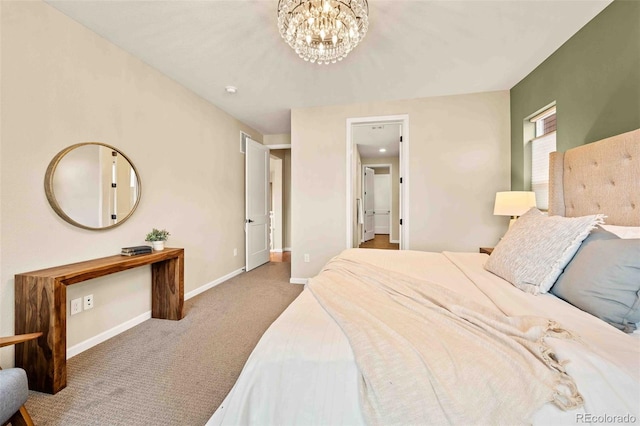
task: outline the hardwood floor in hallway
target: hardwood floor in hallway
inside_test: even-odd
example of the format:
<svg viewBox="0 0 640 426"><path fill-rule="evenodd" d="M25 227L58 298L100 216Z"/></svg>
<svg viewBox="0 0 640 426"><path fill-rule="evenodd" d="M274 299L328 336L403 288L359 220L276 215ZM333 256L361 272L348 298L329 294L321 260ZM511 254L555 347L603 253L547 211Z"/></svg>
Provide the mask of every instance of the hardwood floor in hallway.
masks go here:
<svg viewBox="0 0 640 426"><path fill-rule="evenodd" d="M399 243L390 243L390 235L386 234L376 234L374 239L365 242L360 244L359 248L369 248L382 249L399 250Z"/></svg>
<svg viewBox="0 0 640 426"><path fill-rule="evenodd" d="M291 252L289 251L286 251L282 252L270 252L270 262L286 262L290 263L291 261Z"/></svg>

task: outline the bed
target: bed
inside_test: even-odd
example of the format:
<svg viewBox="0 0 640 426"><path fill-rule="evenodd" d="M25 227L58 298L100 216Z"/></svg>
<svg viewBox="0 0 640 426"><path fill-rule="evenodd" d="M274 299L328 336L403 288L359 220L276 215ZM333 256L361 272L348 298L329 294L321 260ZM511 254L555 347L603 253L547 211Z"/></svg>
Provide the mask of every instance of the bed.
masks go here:
<svg viewBox="0 0 640 426"><path fill-rule="evenodd" d="M530 281L517 275L527 266L519 267L509 279L495 272L501 268L500 253L511 249L518 231L510 230L489 258L487 254L349 249L335 257L268 329L249 358L235 386L207 424L323 424L492 423L568 424L637 422L640 418L640 337L628 319L617 325L576 307L552 293L562 278L586 273L578 258L587 262L595 225L605 222L605 229L628 239L625 244L633 250L639 247L640 207L640 129L566 151L551 157L550 216L542 218L532 211L532 220L569 220L574 225L584 217L594 216L571 253L566 248L561 252L568 257L547 290L529 287ZM400 347L406 336L396 330L358 333L342 312L361 312L358 321L368 321L372 311L377 322L382 316L371 293L390 294L386 286L400 282L406 286L399 292L409 315L429 315L429 326L417 327L401 319L400 326L421 334L405 353ZM543 392L530 409L516 410L532 402L518 394L518 386L525 389L524 394L536 395L537 385L514 371L514 359L532 355L536 359L524 369L547 366L533 372L533 381L551 371L552 396ZM473 340L487 331L492 336L504 327L512 331L507 343L516 356ZM424 312L407 295L422 294L424 287L435 294L436 307ZM522 318L536 322L531 327L504 321ZM376 283L371 291L359 283L363 276ZM425 345L428 357L415 360L414 356ZM511 372L510 380L500 380L497 371ZM525 215L511 228L525 229ZM395 364L380 364L380 359L396 357ZM334 292L353 292L347 298L336 298ZM468 348L456 346L456 340L470 341ZM491 357L484 355L486 350L507 355ZM444 328L447 321L457 323L453 331ZM338 278L338 270L344 269L350 278ZM445 310L445 321L431 313ZM390 321L396 321L397 313L391 310ZM468 406L465 412L456 412L460 405ZM623 316L638 310L637 304ZM447 369L454 377L442 377ZM475 402L474 393L484 397ZM390 334L390 341L379 338ZM557 378L568 379L558 385Z"/></svg>

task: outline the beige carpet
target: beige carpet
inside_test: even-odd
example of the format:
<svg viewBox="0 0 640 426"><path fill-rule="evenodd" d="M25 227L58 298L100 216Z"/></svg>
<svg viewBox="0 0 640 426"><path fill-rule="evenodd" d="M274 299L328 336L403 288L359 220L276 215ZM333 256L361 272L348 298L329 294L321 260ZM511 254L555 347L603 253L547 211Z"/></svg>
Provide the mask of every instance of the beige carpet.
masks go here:
<svg viewBox="0 0 640 426"><path fill-rule="evenodd" d="M68 365L68 387L54 395L32 392L26 406L37 425L203 425L218 407L235 382L246 360L266 329L299 294L303 287L289 283L290 263L268 263L248 273L244 273L185 302L185 318L179 322L151 319L69 360Z"/></svg>

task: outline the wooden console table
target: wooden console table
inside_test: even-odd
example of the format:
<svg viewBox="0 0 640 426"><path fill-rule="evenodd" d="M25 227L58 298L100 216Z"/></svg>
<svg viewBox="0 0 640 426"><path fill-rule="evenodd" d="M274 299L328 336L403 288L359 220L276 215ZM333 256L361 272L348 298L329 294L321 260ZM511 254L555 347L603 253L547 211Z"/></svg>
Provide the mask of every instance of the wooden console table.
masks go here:
<svg viewBox="0 0 640 426"><path fill-rule="evenodd" d="M17 346L15 354L15 365L26 370L30 388L39 391L55 394L66 386L66 286L129 269L151 264L152 268L152 318L179 320L183 318L184 292L184 248L166 248L165 250L137 256L126 256L118 255L15 275L15 334L42 332L42 336L37 339Z"/></svg>

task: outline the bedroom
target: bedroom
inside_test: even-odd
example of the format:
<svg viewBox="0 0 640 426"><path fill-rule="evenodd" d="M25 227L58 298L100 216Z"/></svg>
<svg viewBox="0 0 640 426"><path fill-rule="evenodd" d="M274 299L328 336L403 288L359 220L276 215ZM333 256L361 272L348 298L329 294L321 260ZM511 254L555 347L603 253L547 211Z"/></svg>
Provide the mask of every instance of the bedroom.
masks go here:
<svg viewBox="0 0 640 426"><path fill-rule="evenodd" d="M2 201L0 335L13 335L13 275L20 272L113 254L123 246L139 244L150 227L165 227L172 232L171 245L187 248L186 292L242 269L243 260L232 255L235 247L242 253L245 238L237 218L243 218L243 158L237 150L238 133L243 130L261 141L261 133L240 122L47 5L39 3L18 5L2 2L2 70ZM639 56L630 40L638 40L637 2L615 1L523 82L497 92L292 110L291 115L292 163L292 278L309 279L330 257L345 248L346 221L344 125L346 118L404 113L411 115L412 173L411 177L411 249L476 251L478 246L494 244L506 227L506 220L490 214L496 190L523 189L522 119L553 100L562 103L559 151L640 127L637 100L640 96L637 75ZM68 145L85 140L111 141L134 160L142 176L144 201L129 222L109 232L93 233L70 227L55 216L41 190L44 171L54 154ZM133 270L91 286L97 302L93 311L82 313L82 320L69 322L69 348L143 316L150 308L149 271ZM458 158L478 151L488 156L490 166L476 173L477 199L467 195L468 176L446 172L460 168ZM460 203L454 218L429 208L431 202L451 199L443 192L435 201L420 191L420 186L439 186L443 176L453 180L445 187ZM304 218L313 217L320 204L331 213L322 219L324 229L321 236L309 234ZM442 159L443 170L420 168L420 163L446 143L453 145ZM2 350L2 367L13 364L12 351ZM480 137L475 132L464 133L466 126L487 126ZM314 178L329 170L337 171L330 179L319 182ZM85 289L69 290L69 297L81 297ZM324 126L320 129L313 119L322 113ZM311 254L309 264L302 260L305 253ZM225 208L220 210L217 200L225 200Z"/></svg>

